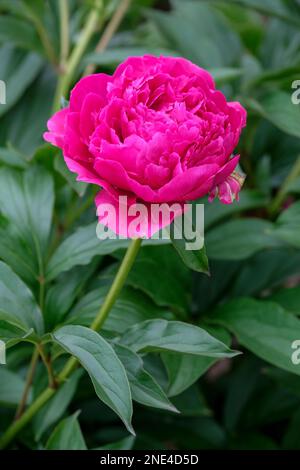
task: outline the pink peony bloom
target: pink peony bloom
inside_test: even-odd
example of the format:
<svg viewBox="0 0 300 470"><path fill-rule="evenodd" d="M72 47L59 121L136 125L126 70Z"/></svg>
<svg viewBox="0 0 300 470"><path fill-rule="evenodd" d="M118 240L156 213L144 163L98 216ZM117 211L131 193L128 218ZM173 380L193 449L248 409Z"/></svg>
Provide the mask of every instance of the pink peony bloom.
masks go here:
<svg viewBox="0 0 300 470"><path fill-rule="evenodd" d="M145 56L129 58L117 68L113 75L95 74L81 79L71 92L69 107L57 112L48 122L48 131L44 135L45 140L61 148L68 168L78 174L78 180L99 185L102 189L95 200L97 205L110 203L118 210L120 196L126 196L128 208L140 203L148 204L153 203L183 203L208 195L210 200L217 195L223 203L230 204L237 198L243 181L241 176L235 172L240 156L232 156L246 121L246 110L237 102L227 102L223 94L217 90L210 74L186 59ZM123 227L115 230L123 234L127 230ZM156 224L152 232L159 228Z"/></svg>

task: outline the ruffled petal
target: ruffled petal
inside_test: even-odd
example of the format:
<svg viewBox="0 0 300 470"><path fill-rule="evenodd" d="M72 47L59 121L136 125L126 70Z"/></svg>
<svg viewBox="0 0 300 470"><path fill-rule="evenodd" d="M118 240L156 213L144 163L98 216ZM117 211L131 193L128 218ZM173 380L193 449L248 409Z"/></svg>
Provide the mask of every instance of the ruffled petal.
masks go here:
<svg viewBox="0 0 300 470"><path fill-rule="evenodd" d="M96 197L97 214L99 223L108 228L121 237L130 238L150 238L161 229L169 225L174 219L182 214L185 209L183 204L167 204L165 203L161 205L142 202L138 202L138 199L128 197L120 192L118 197L114 197L106 191L102 190Z"/></svg>
<svg viewBox="0 0 300 470"><path fill-rule="evenodd" d="M48 120L47 124L48 132L43 133L43 138L47 141L58 147L63 148L64 142L65 130L66 118L69 112L69 108L64 108L56 113Z"/></svg>

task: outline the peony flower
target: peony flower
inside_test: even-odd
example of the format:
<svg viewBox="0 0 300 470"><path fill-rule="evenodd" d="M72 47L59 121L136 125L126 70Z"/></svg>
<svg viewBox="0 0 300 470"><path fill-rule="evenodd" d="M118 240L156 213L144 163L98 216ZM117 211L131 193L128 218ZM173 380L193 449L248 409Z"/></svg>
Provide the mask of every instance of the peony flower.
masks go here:
<svg viewBox="0 0 300 470"><path fill-rule="evenodd" d="M109 204L118 211L126 199L126 211L141 203L149 207L151 203L165 203L171 207L173 203L178 203L183 207L173 217L182 212L184 203L208 195L210 200L218 196L222 203L229 204L237 197L244 179L235 171L240 157L232 154L239 140L242 129L246 123L246 110L237 102L227 102L223 94L217 90L210 74L186 59L146 56L130 58L120 65L112 76L100 73L85 77L79 81L72 91L69 106L56 113L48 122L48 131L44 135L45 140L61 148L68 168L78 175L78 180L99 185L102 189L96 197L96 205ZM121 234L126 234L124 223L120 221L119 227L109 227ZM146 235L150 235L165 224L161 222L153 227Z"/></svg>

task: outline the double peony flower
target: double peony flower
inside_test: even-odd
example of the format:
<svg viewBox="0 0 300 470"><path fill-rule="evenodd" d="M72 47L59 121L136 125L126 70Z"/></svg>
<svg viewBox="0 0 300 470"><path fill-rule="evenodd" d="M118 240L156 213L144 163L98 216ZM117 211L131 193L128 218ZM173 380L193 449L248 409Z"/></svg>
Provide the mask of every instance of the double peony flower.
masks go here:
<svg viewBox="0 0 300 470"><path fill-rule="evenodd" d="M98 185L102 188L96 198L96 205L111 204L119 214L120 205L126 201L128 211L140 202L149 207L151 203L166 203L170 208L174 202L182 204L208 195L210 200L217 196L226 205L237 199L244 178L236 172L239 156L233 156L233 152L238 143L242 129L246 123L246 110L237 102L227 102L223 94L217 90L210 74L187 60L179 58L145 56L130 58L120 65L112 76L104 74L97 74L82 78L72 90L69 106L56 113L48 122L48 131L44 135L45 140L61 148L68 168L78 175L78 180ZM127 233L121 220L118 229L110 227L123 235Z"/></svg>

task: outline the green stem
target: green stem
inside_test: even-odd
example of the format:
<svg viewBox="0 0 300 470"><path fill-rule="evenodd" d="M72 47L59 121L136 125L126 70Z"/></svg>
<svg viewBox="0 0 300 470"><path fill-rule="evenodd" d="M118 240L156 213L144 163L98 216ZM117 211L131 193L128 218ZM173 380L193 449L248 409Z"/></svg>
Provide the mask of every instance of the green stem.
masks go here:
<svg viewBox="0 0 300 470"><path fill-rule="evenodd" d="M108 293L99 311L90 327L93 331L99 331L104 323L116 300L121 290L122 289L130 271L140 248L142 240L140 239L136 239L131 242L124 257L120 267ZM66 379L78 365L77 360L72 356L57 378L59 382L65 381Z"/></svg>
<svg viewBox="0 0 300 470"><path fill-rule="evenodd" d="M86 49L99 21L99 11L102 5L102 0L96 0L94 6L89 15L87 21L76 46L73 50L66 65L66 69L64 73L59 77L56 89L54 100L53 108L53 112L57 111L60 107L60 102L61 96L66 95L74 78L74 74Z"/></svg>
<svg viewBox="0 0 300 470"><path fill-rule="evenodd" d="M57 59L54 50L50 41L48 37L48 35L42 23L37 19L35 19L34 22L35 26L39 35L45 51L47 55L49 60L56 69L58 68Z"/></svg>
<svg viewBox="0 0 300 470"><path fill-rule="evenodd" d="M69 54L69 15L68 0L59 0L60 22L60 63L62 70L63 70Z"/></svg>
<svg viewBox="0 0 300 470"><path fill-rule="evenodd" d="M284 181L282 185L272 203L269 208L269 214L272 216L276 215L277 213L280 209L284 201L286 196L289 192L290 186L293 181L299 176L300 176L300 155L297 159L290 172Z"/></svg>
<svg viewBox="0 0 300 470"><path fill-rule="evenodd" d="M141 239L136 239L131 242L124 257L117 274L101 308L91 326L91 329L98 331L105 321L119 294L122 289L135 260L142 242ZM16 421L11 425L0 439L0 449L6 448L14 438L31 420L35 415L49 400L56 392L57 389L48 387L32 404L23 414L18 421ZM77 360L73 357L71 357L57 378L57 382L60 384L66 380L76 368L78 364Z"/></svg>
<svg viewBox="0 0 300 470"><path fill-rule="evenodd" d="M39 276L39 280L38 278L39 284L39 302L40 308L42 311L44 306L45 290L45 280L43 276Z"/></svg>
<svg viewBox="0 0 300 470"><path fill-rule="evenodd" d="M47 388L33 403L24 413L21 417L10 426L5 433L0 439L0 449L6 448L13 439L34 416L55 393L55 389Z"/></svg>
<svg viewBox="0 0 300 470"><path fill-rule="evenodd" d="M47 371L48 377L49 388L54 388L54 390L57 386L57 383L55 378L54 375L52 368L51 360L47 358L47 357L41 344L37 344L37 349L39 353Z"/></svg>
<svg viewBox="0 0 300 470"><path fill-rule="evenodd" d="M123 260L112 285L105 299L103 304L91 326L92 330L99 331L106 319L118 296L126 280L135 260L141 245L142 241L141 239L136 239L131 242L128 248Z"/></svg>
<svg viewBox="0 0 300 470"><path fill-rule="evenodd" d="M18 407L16 413L15 418L16 422L21 416L25 408L27 401L30 388L33 381L34 376L39 356L39 353L37 348L35 348L32 357L28 371L24 390Z"/></svg>
<svg viewBox="0 0 300 470"><path fill-rule="evenodd" d="M103 53L106 49L112 38L119 27L130 5L131 0L121 0L121 1L118 7L115 11L111 19L105 29L95 50L96 53ZM89 64L84 71L83 76L87 76L88 75L93 74L96 68L95 64Z"/></svg>
<svg viewBox="0 0 300 470"><path fill-rule="evenodd" d="M35 14L33 10L29 6L25 6L26 10L27 17L32 23L35 27L47 57L56 70L58 67L58 65L56 56L55 51L49 38L47 31L44 27L43 23L39 17L39 16Z"/></svg>

